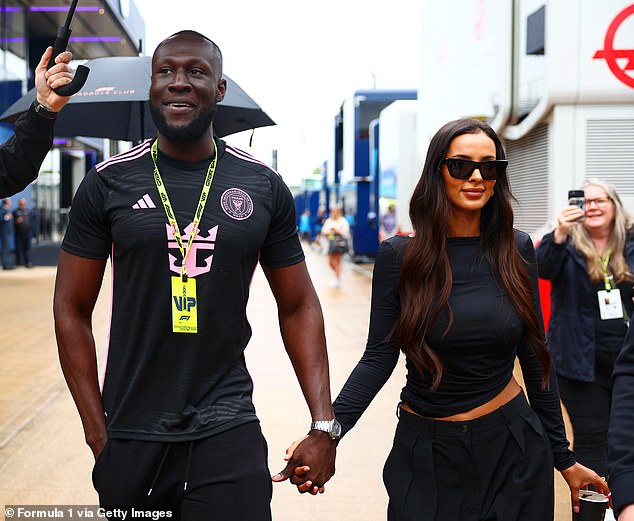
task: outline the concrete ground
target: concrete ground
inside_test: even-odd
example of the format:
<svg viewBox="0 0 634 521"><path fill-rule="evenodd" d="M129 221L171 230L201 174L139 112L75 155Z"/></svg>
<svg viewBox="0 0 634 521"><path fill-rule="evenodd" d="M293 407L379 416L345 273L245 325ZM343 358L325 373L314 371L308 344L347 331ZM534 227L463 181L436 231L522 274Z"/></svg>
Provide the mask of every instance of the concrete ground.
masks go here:
<svg viewBox="0 0 634 521"><path fill-rule="evenodd" d="M97 497L91 483L92 454L84 443L81 424L58 365L51 310L55 268L40 266L29 270L22 268L0 273L0 447L0 505L96 505ZM337 475L326 485L326 494L314 497L299 494L287 483L275 484L272 508L275 521L302 521L316 518L378 521L385 520L387 498L381 479L382 466L389 450L396 422L395 411L405 374L402 362L353 431L343 440L338 451ZM283 455L287 446L306 432L310 417L282 344L278 328L275 303L260 269L254 277L248 313L254 334L246 353L247 361L255 383L254 400L269 446L269 463L272 474L283 468ZM370 300L370 266L345 265L343 288L329 289L331 277L326 257L307 248L307 262L324 311L331 369L331 384L334 398L362 353L367 332ZM95 336L101 351L105 347L109 309L109 283L106 279L94 318ZM568 491L560 475L556 473L556 521L570 521Z"/></svg>

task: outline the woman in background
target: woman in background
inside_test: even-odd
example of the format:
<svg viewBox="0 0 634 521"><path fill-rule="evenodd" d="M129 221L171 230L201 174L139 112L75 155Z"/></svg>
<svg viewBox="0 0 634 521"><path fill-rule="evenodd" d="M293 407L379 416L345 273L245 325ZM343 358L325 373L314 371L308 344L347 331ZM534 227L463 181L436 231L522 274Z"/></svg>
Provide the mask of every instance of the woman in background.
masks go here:
<svg viewBox="0 0 634 521"><path fill-rule="evenodd" d="M540 277L551 281L552 312L547 335L547 340L552 351L562 400L569 415L573 430L574 450L578 461L607 476L607 436L612 396L612 374L615 361L622 347L633 310L634 237L633 220L627 212L613 186L595 178L584 182L585 211L569 204L559 213L556 228L544 237L536 249Z"/></svg>
<svg viewBox="0 0 634 521"><path fill-rule="evenodd" d="M349 222L344 217L339 207L332 207L329 218L325 220L322 229L322 235L328 240L328 255L329 265L335 275L335 279L331 282L330 287L339 288L342 284L342 260L343 254L347 252L349 248L350 230Z"/></svg>

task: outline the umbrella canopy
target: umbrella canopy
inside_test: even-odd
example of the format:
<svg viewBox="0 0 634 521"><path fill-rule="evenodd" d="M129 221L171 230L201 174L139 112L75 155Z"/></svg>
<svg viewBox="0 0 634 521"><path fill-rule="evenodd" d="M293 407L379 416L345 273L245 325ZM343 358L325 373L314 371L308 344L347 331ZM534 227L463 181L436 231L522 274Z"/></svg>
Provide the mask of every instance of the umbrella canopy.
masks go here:
<svg viewBox="0 0 634 521"><path fill-rule="evenodd" d="M151 70L151 56L133 57L107 57L90 60L86 64L90 69L88 80L82 89L72 97L59 114L55 126L55 135L70 137L79 136L108 138L129 141L137 141L157 134L149 109L149 94ZM218 111L213 123L214 133L221 137L242 131L275 124L253 99L246 94L238 85L225 75L227 90L225 99L218 104ZM13 122L22 113L28 110L35 97L35 88L11 105L0 117L0 121Z"/></svg>

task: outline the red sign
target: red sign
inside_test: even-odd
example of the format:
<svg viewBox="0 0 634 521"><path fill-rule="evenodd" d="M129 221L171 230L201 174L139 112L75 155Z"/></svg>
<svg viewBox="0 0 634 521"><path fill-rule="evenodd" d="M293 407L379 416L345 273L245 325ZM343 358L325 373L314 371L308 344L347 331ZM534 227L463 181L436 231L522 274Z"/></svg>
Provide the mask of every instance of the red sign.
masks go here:
<svg viewBox="0 0 634 521"><path fill-rule="evenodd" d="M634 76L631 76L627 71L634 71L634 49L626 50L618 50L614 49L614 40L616 32L624 21L630 16L634 15L634 3L619 13L611 23L608 28L604 42L604 48L598 51L594 54L593 59L605 59L609 68L616 78L633 89L634 87ZM617 62L617 58L626 60L622 69Z"/></svg>

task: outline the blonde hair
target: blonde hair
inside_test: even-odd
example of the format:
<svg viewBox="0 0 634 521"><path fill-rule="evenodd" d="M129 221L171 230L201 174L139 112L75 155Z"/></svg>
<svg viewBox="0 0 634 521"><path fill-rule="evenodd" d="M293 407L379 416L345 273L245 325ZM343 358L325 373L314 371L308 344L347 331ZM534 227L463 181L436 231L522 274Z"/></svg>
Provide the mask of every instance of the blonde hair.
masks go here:
<svg viewBox="0 0 634 521"><path fill-rule="evenodd" d="M627 280L633 281L634 277L630 271L626 260L623 254L627 235L634 224L634 219L624 207L615 189L612 185L595 178L583 182L583 188L590 186L595 186L604 190L607 196L614 206L614 219L607 245L607 249L610 253L609 267L617 283ZM588 275L591 282L597 283L603 280L603 275L598 262L599 254L585 226L574 226L571 233L571 239L574 246L586 259Z"/></svg>

